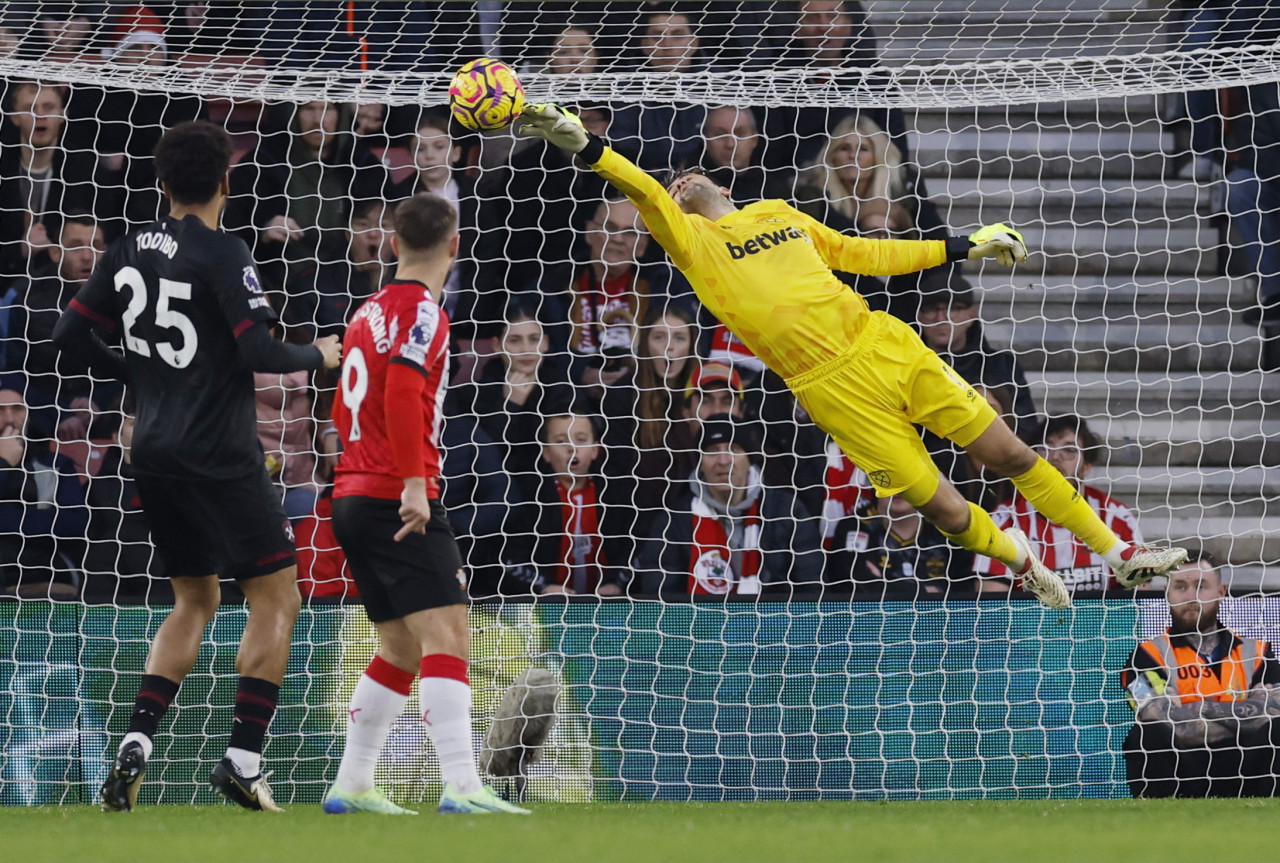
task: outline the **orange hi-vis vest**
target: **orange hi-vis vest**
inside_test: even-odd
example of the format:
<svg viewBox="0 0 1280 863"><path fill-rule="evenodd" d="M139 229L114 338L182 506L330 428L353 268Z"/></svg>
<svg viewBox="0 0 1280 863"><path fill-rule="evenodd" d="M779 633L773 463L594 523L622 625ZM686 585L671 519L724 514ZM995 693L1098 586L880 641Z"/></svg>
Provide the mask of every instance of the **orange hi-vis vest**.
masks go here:
<svg viewBox="0 0 1280 863"><path fill-rule="evenodd" d="M1182 704L1205 700L1226 702L1247 698L1253 678L1263 661L1266 642L1250 639L1238 639L1229 654L1216 666L1204 660L1194 647L1187 645L1174 645L1166 632L1141 644L1142 648L1166 670L1165 695L1178 694Z"/></svg>

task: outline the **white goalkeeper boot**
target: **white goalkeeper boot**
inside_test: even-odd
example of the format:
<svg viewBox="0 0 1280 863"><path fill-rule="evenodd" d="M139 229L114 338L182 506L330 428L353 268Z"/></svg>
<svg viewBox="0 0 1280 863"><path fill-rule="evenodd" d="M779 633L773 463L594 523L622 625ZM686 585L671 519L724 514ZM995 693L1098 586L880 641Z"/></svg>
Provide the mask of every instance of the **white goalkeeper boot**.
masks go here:
<svg viewBox="0 0 1280 863"><path fill-rule="evenodd" d="M1131 589L1139 587L1149 582L1156 577L1165 575L1187 561L1189 555L1185 549L1175 547L1163 548L1133 546L1125 551L1127 558L1112 567L1113 573L1117 580L1124 588Z"/></svg>
<svg viewBox="0 0 1280 863"><path fill-rule="evenodd" d="M1064 609L1071 606L1071 598L1061 577L1044 565L1035 554L1028 538L1023 531L1015 527L1011 527L1004 530L1026 557L1028 562L1024 572L1014 573L1019 580L1020 586L1033 594L1047 607L1055 609Z"/></svg>

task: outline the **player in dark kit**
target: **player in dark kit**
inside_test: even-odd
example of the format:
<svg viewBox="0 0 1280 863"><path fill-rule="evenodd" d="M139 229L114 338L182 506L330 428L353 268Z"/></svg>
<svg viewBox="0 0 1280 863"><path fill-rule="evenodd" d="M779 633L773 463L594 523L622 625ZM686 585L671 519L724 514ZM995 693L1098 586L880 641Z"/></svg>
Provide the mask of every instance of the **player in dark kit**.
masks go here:
<svg viewBox="0 0 1280 863"><path fill-rule="evenodd" d="M325 813L415 814L392 803L374 784L375 765L393 723L402 714L418 674L421 715L440 761L445 788L437 811L456 813L528 813L502 799L481 782L473 753L468 668L470 637L461 557L438 494L440 425L448 372L449 323L439 301L459 247L458 216L451 203L430 194L418 194L396 206L393 245L398 261L395 277L357 311L346 332L340 396L333 413L344 445L335 476L333 524L368 614L379 634L380 649L358 682L350 702L346 744L338 776L322 802Z"/></svg>
<svg viewBox="0 0 1280 863"><path fill-rule="evenodd" d="M220 603L219 575L238 580L251 609L237 655L238 682L233 728L226 756L214 769L210 781L215 791L246 808L278 810L259 765L265 734L275 710L299 606L293 537L278 495L269 481L256 431L254 372L281 372L338 367L342 346L332 335L309 346L287 345L272 338L267 325L275 320L245 242L217 230L227 195L231 142L224 129L198 121L177 125L165 134L155 150L156 173L171 207L170 215L115 242L60 319L53 337L58 347L99 371L125 381L136 398L137 414L132 453L138 492L175 594L175 606L155 635L125 737L100 794L104 811L132 810L159 722L196 660L204 632ZM121 341L123 355L103 342L102 335Z"/></svg>

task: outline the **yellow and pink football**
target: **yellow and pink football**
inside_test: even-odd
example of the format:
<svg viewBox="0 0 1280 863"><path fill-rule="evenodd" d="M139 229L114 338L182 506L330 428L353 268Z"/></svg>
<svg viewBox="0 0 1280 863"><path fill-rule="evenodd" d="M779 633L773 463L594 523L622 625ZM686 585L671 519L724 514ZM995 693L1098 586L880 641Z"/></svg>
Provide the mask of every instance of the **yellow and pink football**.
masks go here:
<svg viewBox="0 0 1280 863"><path fill-rule="evenodd" d="M453 77L449 90L451 114L465 128L475 131L497 130L508 126L518 117L524 106L524 91L514 71L503 62L488 58L480 58L464 64Z"/></svg>

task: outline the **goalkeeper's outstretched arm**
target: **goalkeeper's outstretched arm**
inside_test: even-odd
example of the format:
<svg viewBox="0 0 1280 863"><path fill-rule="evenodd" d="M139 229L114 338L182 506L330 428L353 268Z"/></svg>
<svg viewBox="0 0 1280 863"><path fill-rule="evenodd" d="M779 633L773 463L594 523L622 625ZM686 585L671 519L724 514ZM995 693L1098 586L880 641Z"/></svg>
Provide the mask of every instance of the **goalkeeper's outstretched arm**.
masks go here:
<svg viewBox="0 0 1280 863"><path fill-rule="evenodd" d="M522 113L519 133L523 136L540 137L568 152L580 155L585 162L626 196L639 210L650 233L668 254L676 267L683 269L691 263L696 237L689 215L683 212L663 186L623 156L612 150L599 138L587 132L576 116L553 105L531 105Z"/></svg>

